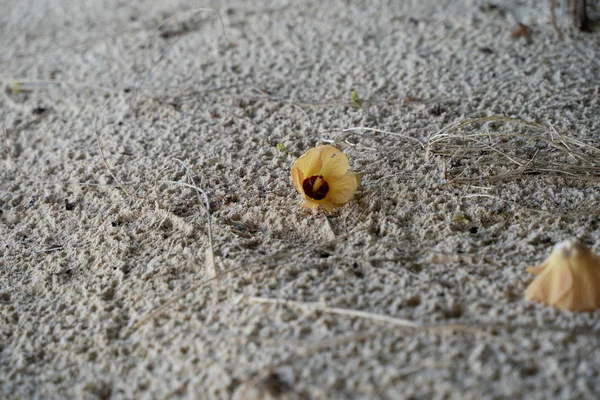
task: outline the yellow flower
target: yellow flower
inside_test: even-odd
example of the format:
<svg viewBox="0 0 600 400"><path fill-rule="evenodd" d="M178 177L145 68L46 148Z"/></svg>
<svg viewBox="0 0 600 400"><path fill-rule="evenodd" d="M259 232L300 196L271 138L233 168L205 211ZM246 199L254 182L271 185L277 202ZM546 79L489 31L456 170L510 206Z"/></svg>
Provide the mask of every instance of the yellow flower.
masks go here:
<svg viewBox="0 0 600 400"><path fill-rule="evenodd" d="M298 192L304 195L303 208L313 208L320 206L329 212L336 206L343 205L351 199L360 184L360 177L358 173L348 171L349 167L348 159L344 153L334 147L327 145L322 145L309 150L294 163L291 170L291 177Z"/></svg>
<svg viewBox="0 0 600 400"><path fill-rule="evenodd" d="M538 275L526 290L525 296L527 300L541 302L563 310L583 311L600 308L600 258L591 252L586 246L573 240L567 240L556 245L551 254L540 266L528 268L528 272Z"/></svg>

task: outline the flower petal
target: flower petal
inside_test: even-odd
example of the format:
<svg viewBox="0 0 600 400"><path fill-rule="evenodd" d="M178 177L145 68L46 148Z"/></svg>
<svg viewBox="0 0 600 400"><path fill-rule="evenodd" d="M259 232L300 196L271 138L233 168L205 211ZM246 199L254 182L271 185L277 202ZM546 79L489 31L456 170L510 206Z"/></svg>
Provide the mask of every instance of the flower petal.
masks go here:
<svg viewBox="0 0 600 400"><path fill-rule="evenodd" d="M600 307L600 259L582 244L573 240L567 240L556 245L553 249L551 254L540 266L528 269L528 271L539 274L527 288L525 297L529 300L545 303L560 309L578 311L592 310Z"/></svg>
<svg viewBox="0 0 600 400"><path fill-rule="evenodd" d="M299 168L306 178L307 176L317 175L322 168L322 160L321 151L320 147L310 149L302 156L296 161L294 165Z"/></svg>
<svg viewBox="0 0 600 400"><path fill-rule="evenodd" d="M325 211L330 212L334 209L335 206L331 202L323 200L319 204Z"/></svg>
<svg viewBox="0 0 600 400"><path fill-rule="evenodd" d="M305 200L301 205L303 208L307 208L310 209L315 208L319 206L319 204L313 201L309 200Z"/></svg>
<svg viewBox="0 0 600 400"><path fill-rule="evenodd" d="M317 200L311 199L305 196L305 201L300 205L304 208L312 209L313 208L320 207L327 211L327 212L331 212L334 209L335 205L330 202L326 200Z"/></svg>
<svg viewBox="0 0 600 400"><path fill-rule="evenodd" d="M327 145L323 145L316 148L320 153L320 157L322 164L320 171L320 175L322 175L326 178L333 176L342 176L347 173L349 166L348 159L344 153L332 146Z"/></svg>
<svg viewBox="0 0 600 400"><path fill-rule="evenodd" d="M556 268L548 269L539 275L527 288L525 296L527 300L541 302L561 308L559 305L563 299L567 296L572 288L573 282L573 277L571 269L567 267L563 268Z"/></svg>
<svg viewBox="0 0 600 400"><path fill-rule="evenodd" d="M579 311L589 310L593 310L600 307L600 268L595 268L591 270L574 271L574 280L573 289L570 293L570 298L565 300L563 304L562 304L557 307L561 308Z"/></svg>
<svg viewBox="0 0 600 400"><path fill-rule="evenodd" d="M304 179L304 175L303 174L299 168L295 166L293 166L291 170L291 177L295 187L296 187L297 191L302 194L303 192L303 186L302 184Z"/></svg>
<svg viewBox="0 0 600 400"><path fill-rule="evenodd" d="M295 186L299 193L303 193L302 184L304 179L311 176L319 174L322 164L319 147L315 148L312 148L294 162L291 171L291 176Z"/></svg>
<svg viewBox="0 0 600 400"><path fill-rule="evenodd" d="M343 204L349 201L355 193L360 182L360 177L358 173L352 172L348 172L345 176L329 178L328 182L329 186L329 191L325 200L335 204Z"/></svg>
<svg viewBox="0 0 600 400"><path fill-rule="evenodd" d="M359 187L361 184L361 177L359 173L355 172L348 172L347 175L351 175L355 177L357 183L357 187Z"/></svg>
<svg viewBox="0 0 600 400"><path fill-rule="evenodd" d="M527 268L527 272L531 274L537 275L541 274L548 265L548 264L546 261L538 266L534 266Z"/></svg>

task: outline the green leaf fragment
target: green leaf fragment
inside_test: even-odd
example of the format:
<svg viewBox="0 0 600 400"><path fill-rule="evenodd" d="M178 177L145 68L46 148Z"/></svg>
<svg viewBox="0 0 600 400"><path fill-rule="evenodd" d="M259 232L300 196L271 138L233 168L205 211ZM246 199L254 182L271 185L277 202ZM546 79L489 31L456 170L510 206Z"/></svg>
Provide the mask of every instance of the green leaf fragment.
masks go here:
<svg viewBox="0 0 600 400"><path fill-rule="evenodd" d="M351 99L353 104L357 107L361 107L361 102L357 93L353 88L351 91Z"/></svg>
<svg viewBox="0 0 600 400"><path fill-rule="evenodd" d="M7 87L10 91L13 94L17 94L21 92L21 86L22 86L20 82L10 82L7 86Z"/></svg>
<svg viewBox="0 0 600 400"><path fill-rule="evenodd" d="M469 221L470 221L470 218L466 215L462 213L458 213L454 215L453 215L451 220L453 221L451 222Z"/></svg>
<svg viewBox="0 0 600 400"><path fill-rule="evenodd" d="M294 152L293 152L286 147L282 142L278 143L277 142L276 149L279 151L286 154L291 156L295 156Z"/></svg>

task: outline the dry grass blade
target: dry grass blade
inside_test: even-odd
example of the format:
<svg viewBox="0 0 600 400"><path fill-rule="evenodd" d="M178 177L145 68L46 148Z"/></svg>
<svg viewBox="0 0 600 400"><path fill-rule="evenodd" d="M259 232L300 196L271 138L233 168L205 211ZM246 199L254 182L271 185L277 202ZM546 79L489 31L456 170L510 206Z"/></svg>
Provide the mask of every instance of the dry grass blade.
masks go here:
<svg viewBox="0 0 600 400"><path fill-rule="evenodd" d="M550 7L551 21L553 28L561 41L563 38L563 34L561 30L558 25L556 15L556 4L557 6L556 0L550 0Z"/></svg>
<svg viewBox="0 0 600 400"><path fill-rule="evenodd" d="M108 172L118 185L129 198L133 200L132 196L127 190L121 182L114 174L109 166L102 147L100 142L98 126L98 121L102 113L108 104L109 102L108 100L96 116L94 124L94 132L96 140L97 146L104 164Z"/></svg>
<svg viewBox="0 0 600 400"><path fill-rule="evenodd" d="M249 303L264 304L273 304L284 305L307 310L320 311L322 312L372 320L377 322L381 322L404 328L421 328L424 326L421 323L403 319L395 318L383 315L367 312L349 309L330 307L318 302L300 302L273 298L253 297L247 297L246 299Z"/></svg>
<svg viewBox="0 0 600 400"><path fill-rule="evenodd" d="M357 132L361 133L361 131L376 133L402 138L412 141L416 142L420 145L422 149L426 149L426 145L420 140L414 137L400 133L396 132L387 131L374 128L364 127L349 127L351 128L338 129L334 129L318 132L321 134L335 132L345 133L350 132Z"/></svg>
<svg viewBox="0 0 600 400"><path fill-rule="evenodd" d="M527 121L516 118L501 116L490 116L486 117L482 117L464 120L456 122L445 127L429 138L428 145L435 144L436 141L444 137L450 136L451 132L473 124L480 124L498 121L519 124L542 130L548 129L548 127L540 123L529 121Z"/></svg>
<svg viewBox="0 0 600 400"><path fill-rule="evenodd" d="M401 328L439 332L450 332L459 331L482 335L490 340L516 350L517 346L490 334L480 328L459 324L427 325L420 322L397 318L375 313L344 308L330 307L324 304L316 302L301 302L276 298L254 297L244 297L248 303L255 304L282 305L303 310L314 311L345 316L353 318L360 318ZM307 357L318 353L329 348L348 343L362 341L382 333L382 330L378 330L361 334L323 341L307 348L301 348L291 355L276 363L263 368L259 374L244 384L243 394L263 380L267 376L282 366L291 364L301 357Z"/></svg>
<svg viewBox="0 0 600 400"><path fill-rule="evenodd" d="M245 298L247 302L257 304L269 304L284 305L305 310L318 311L330 314L344 315L353 318L360 318L395 326L400 328L421 329L432 331L458 331L479 334L505 345L511 346L512 344L498 338L479 328L472 326L456 324L427 325L421 322L400 318L391 317L386 315L373 313L372 312L355 310L347 308L330 307L325 304L316 302L306 302L274 298L249 296Z"/></svg>
<svg viewBox="0 0 600 400"><path fill-rule="evenodd" d="M427 156L435 155L449 158L448 182L461 184L477 182L498 182L521 178L528 175L560 176L569 179L600 183L600 163L598 159L600 149L593 145L558 132L554 127L534 122L502 116L490 116L459 121L446 127L429 137L427 145ZM486 124L496 122L504 125L497 127L491 127ZM505 125L516 125L516 129ZM454 166L455 174L451 173Z"/></svg>
<svg viewBox="0 0 600 400"><path fill-rule="evenodd" d="M134 325L129 332L124 335L125 340L142 326L165 311L179 300L209 283L214 281L223 276L239 270L251 268L254 264L245 263L240 266L229 269L230 270L221 271L220 276L209 278L170 298L162 305L142 318L139 322ZM267 255L261 255L261 260L274 262L279 261L304 252L314 251L314 247L307 247L294 250L279 250ZM351 236L354 232L354 230L346 234L338 236L334 239L321 244L324 247L340 242ZM163 181L156 181L164 183L172 183L196 189L191 185L181 182Z"/></svg>
<svg viewBox="0 0 600 400"><path fill-rule="evenodd" d="M74 89L85 89L107 93L115 94L120 94L121 90L89 83L81 83L73 81L61 80L41 80L21 78L3 78L2 81L9 81L11 84L18 85L24 90L33 91L37 89L44 89L50 87L56 87L56 86L73 88Z"/></svg>
<svg viewBox="0 0 600 400"><path fill-rule="evenodd" d="M204 206L206 215L207 225L208 246L206 254L206 263L209 269L210 277L218 277L219 275L215 260L212 229L212 221L210 211L210 202L207 193L196 185L187 165L182 161L178 159L174 159L178 162L185 168L187 177L191 184L182 184L179 182L170 182L184 186L189 187L195 190L201 205L204 198ZM202 194L203 200L201 197Z"/></svg>
<svg viewBox="0 0 600 400"><path fill-rule="evenodd" d="M356 318L367 319L375 322L388 324L400 328L417 329L440 332L444 331L448 332L459 331L482 335L495 342L510 347L515 347L512 343L507 342L477 327L460 324L451 324L429 325L416 321L392 317L380 314L344 308L330 307L324 304L316 302L304 302L274 298L255 297L251 296L245 298L249 303L262 304L284 305L305 310L315 311L346 316Z"/></svg>

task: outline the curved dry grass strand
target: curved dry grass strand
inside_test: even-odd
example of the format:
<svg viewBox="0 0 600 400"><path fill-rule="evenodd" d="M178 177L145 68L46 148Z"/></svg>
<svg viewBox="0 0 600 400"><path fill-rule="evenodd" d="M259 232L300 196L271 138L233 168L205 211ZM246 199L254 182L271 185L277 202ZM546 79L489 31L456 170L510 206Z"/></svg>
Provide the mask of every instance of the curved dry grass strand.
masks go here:
<svg viewBox="0 0 600 400"><path fill-rule="evenodd" d="M429 137L425 156L435 155L450 158L461 172L446 180L450 183L496 182L519 178L530 175L541 175L593 182L600 182L600 148L584 141L560 133L553 126L504 116L490 116L459 121L445 127ZM483 124L497 122L522 126L531 132L491 131L483 131L471 126ZM483 169L489 172L474 177L465 173ZM510 165L517 165L516 169ZM473 161L473 156L478 158Z"/></svg>
<svg viewBox="0 0 600 400"><path fill-rule="evenodd" d="M186 184L181 182L169 181L156 181L163 183L169 183L191 188L195 190L201 205L204 198L204 207L206 215L207 225L208 246L206 256L206 264L208 264L210 277L219 277L219 272L216 265L215 258L212 229L212 220L210 212L210 201L206 191L197 186L191 173L188 166L181 160L175 158L174 160L180 163L185 169L187 178L192 184Z"/></svg>
<svg viewBox="0 0 600 400"><path fill-rule="evenodd" d="M98 121L102 113L109 103L110 101L109 99L98 113L95 118L94 127L94 132L96 140L97 146L99 150L102 160L107 170L110 175L115 181L124 193L133 201L133 197L127 190L121 182L112 171L104 154L102 146L100 142L98 125Z"/></svg>
<svg viewBox="0 0 600 400"><path fill-rule="evenodd" d="M367 127L349 127L351 128L332 129L318 132L318 134L337 132L346 133L350 132L355 133L362 133L361 131L377 133L401 138L416 142L420 145L422 149L426 149L426 144L417 138L401 133L383 130Z"/></svg>

